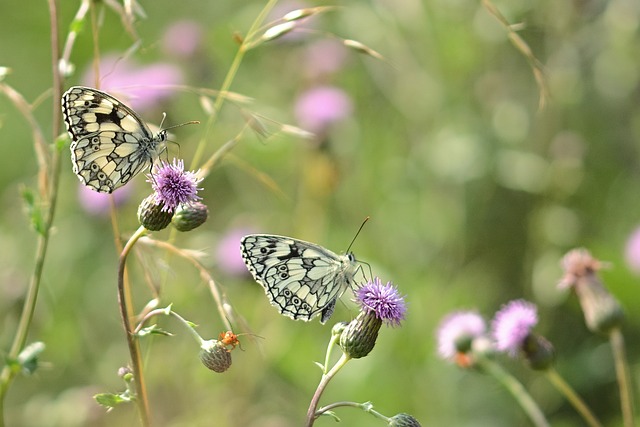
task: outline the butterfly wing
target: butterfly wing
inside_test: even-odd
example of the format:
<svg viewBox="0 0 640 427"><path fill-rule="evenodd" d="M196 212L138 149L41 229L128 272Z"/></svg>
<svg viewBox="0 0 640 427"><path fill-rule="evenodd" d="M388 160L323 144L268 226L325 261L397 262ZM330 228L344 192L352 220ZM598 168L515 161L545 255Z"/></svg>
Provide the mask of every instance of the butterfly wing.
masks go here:
<svg viewBox="0 0 640 427"><path fill-rule="evenodd" d="M325 323L333 312L336 301L354 282L354 276L358 266L352 258L338 255L318 245L284 236L264 235L248 235L243 238L241 244L243 258L255 280L263 286L271 304L277 308L280 313L295 320L309 321L318 314L322 314L321 323Z"/></svg>
<svg viewBox="0 0 640 427"><path fill-rule="evenodd" d="M124 185L133 177L152 163L159 153L159 144L164 139L160 137L155 137L134 111L107 93L92 88L82 87L72 87L62 96L62 107L64 119L71 140L71 155L74 172L84 184L99 192L109 193Z"/></svg>

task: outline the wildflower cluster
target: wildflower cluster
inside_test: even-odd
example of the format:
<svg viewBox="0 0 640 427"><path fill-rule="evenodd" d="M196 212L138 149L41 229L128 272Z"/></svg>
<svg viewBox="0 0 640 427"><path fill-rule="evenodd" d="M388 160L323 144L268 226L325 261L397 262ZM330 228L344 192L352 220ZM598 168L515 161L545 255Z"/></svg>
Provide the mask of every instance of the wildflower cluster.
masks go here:
<svg viewBox="0 0 640 427"><path fill-rule="evenodd" d="M464 368L475 367L492 374L509 389L536 425L547 425L544 415L523 387L493 360L494 353L504 353L514 358L522 355L531 369L545 373L554 386L558 388L581 415L587 424L593 427L602 425L580 398L553 368L556 352L551 342L533 330L539 324L538 307L532 303L521 299L506 303L495 314L488 332L483 318L476 311L460 311L447 315L437 329L438 353L443 359L451 361ZM568 253L562 260L564 275L557 288L574 290L581 304L587 325L593 332L609 334L617 363L616 368L627 370L619 327L623 318L622 310L618 302L607 290L596 273L603 265L584 249L576 249ZM621 383L622 407L625 419L630 419L631 410L625 402L629 402L627 376L623 373L618 376Z"/></svg>
<svg viewBox="0 0 640 427"><path fill-rule="evenodd" d="M147 181L151 183L154 192L141 203L138 210L138 217L140 224L150 231L159 231L171 224L179 231L189 231L203 224L208 219L208 208L200 202L201 198L196 193L202 189L197 186L203 180L197 176L197 172L185 171L183 160L174 159L172 163L162 161L159 167L149 175Z"/></svg>

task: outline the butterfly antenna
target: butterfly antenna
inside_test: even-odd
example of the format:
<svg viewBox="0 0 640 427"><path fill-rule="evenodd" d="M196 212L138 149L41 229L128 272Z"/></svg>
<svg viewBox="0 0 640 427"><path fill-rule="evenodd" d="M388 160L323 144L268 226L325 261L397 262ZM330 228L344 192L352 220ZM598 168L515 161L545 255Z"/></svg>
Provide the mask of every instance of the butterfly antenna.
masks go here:
<svg viewBox="0 0 640 427"><path fill-rule="evenodd" d="M160 127L161 130L162 128L162 127L167 115L166 116L166 112L163 112L163 116L159 127Z"/></svg>
<svg viewBox="0 0 640 427"><path fill-rule="evenodd" d="M171 129L187 125L192 124L200 124L200 121L190 121L188 122L183 123L176 125L171 126L169 127L161 129L165 131L166 131ZM164 112L162 116L166 116L166 114ZM160 127L162 128L162 122ZM163 121L164 121L164 117L163 117Z"/></svg>
<svg viewBox="0 0 640 427"><path fill-rule="evenodd" d="M370 218L370 216L367 216L362 223L351 242L348 247L346 252L348 253L350 249L366 223Z"/></svg>

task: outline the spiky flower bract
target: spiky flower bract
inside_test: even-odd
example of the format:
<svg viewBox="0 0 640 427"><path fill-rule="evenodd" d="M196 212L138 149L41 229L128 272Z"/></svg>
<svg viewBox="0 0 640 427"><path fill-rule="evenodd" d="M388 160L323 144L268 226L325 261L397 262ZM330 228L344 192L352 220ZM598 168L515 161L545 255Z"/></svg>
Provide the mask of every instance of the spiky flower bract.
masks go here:
<svg viewBox="0 0 640 427"><path fill-rule="evenodd" d="M203 364L209 369L215 372L220 373L225 372L232 364L231 354L224 342L216 340L209 340L203 342L201 346L200 357Z"/></svg>
<svg viewBox="0 0 640 427"><path fill-rule="evenodd" d="M194 202L189 204L182 204L178 206L172 218L172 225L179 231L184 232L193 230L203 224L208 219L208 210L207 206L199 202Z"/></svg>
<svg viewBox="0 0 640 427"><path fill-rule="evenodd" d="M154 194L152 194L144 199L139 206L137 214L138 218L140 224L150 231L157 231L162 230L170 224L174 210L169 211L165 210L165 206L162 202L157 200Z"/></svg>

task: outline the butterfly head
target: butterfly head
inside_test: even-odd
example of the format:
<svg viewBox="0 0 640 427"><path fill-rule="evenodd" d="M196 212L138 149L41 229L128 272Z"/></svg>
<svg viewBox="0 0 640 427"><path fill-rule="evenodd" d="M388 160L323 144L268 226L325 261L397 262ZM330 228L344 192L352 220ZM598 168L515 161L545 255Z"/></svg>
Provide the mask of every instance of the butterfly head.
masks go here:
<svg viewBox="0 0 640 427"><path fill-rule="evenodd" d="M167 141L168 135L167 130L165 129L163 129L159 131L157 135L157 141L159 142L163 142Z"/></svg>

